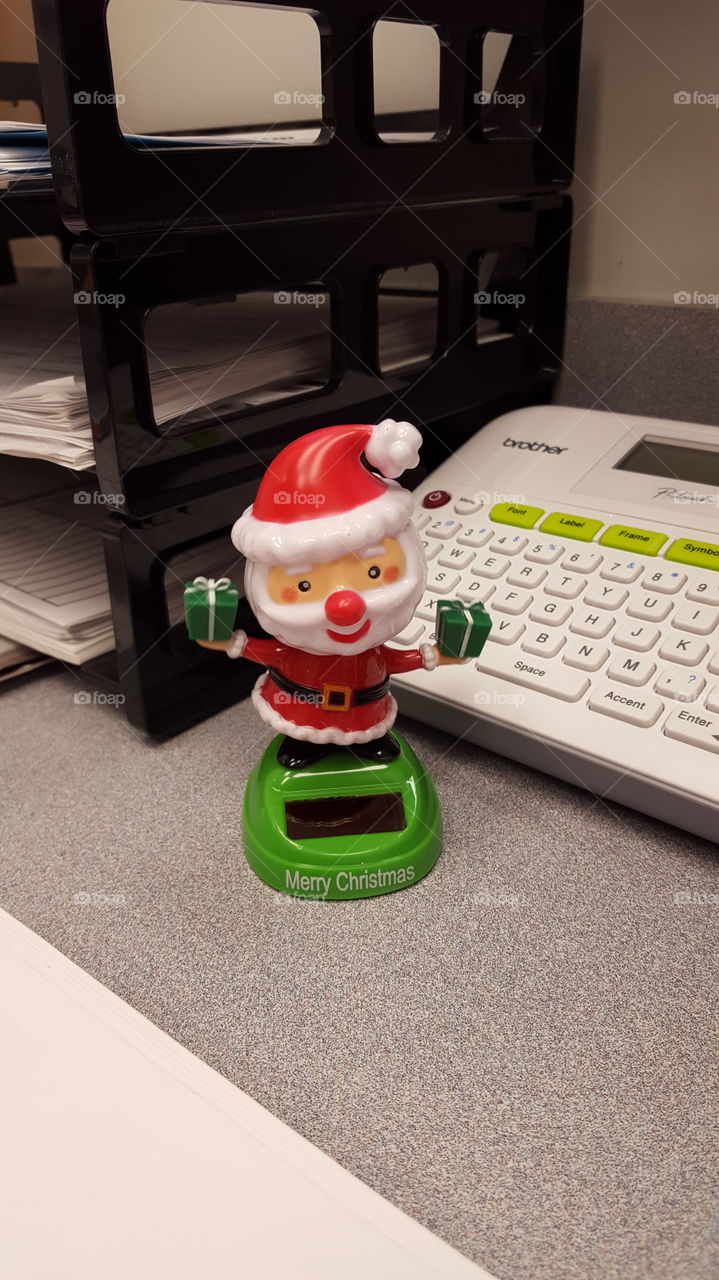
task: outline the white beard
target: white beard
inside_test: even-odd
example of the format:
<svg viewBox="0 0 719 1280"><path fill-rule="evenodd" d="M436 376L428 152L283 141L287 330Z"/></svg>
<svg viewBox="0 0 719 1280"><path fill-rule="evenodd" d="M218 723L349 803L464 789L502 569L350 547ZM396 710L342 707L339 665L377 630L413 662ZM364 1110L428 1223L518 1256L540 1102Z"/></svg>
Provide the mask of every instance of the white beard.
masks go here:
<svg viewBox="0 0 719 1280"><path fill-rule="evenodd" d="M406 559L405 574L398 582L360 592L366 609L361 622L348 627L341 627L329 622L325 614L324 601L283 605L272 601L267 590L268 566L255 562L248 562L245 573L245 594L255 616L266 631L284 644L317 655L352 656L391 640L409 624L424 590L426 578L426 568L420 542L412 526L398 536ZM354 643L343 643L332 638L328 633L328 628L339 634L352 633L363 627L368 619L370 623L369 629Z"/></svg>

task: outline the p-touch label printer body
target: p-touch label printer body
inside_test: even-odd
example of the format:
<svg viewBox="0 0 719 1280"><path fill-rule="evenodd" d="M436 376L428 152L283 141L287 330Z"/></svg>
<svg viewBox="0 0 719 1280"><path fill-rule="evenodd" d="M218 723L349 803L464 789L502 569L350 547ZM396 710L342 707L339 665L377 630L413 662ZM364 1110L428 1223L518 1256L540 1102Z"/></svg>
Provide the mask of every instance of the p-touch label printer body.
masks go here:
<svg viewBox="0 0 719 1280"><path fill-rule="evenodd" d="M492 632L481 656L471 665L410 674L393 680L401 710L603 796L719 842L719 428L583 409L543 406L513 412L487 425L424 482L416 492L416 521L428 558L428 585L413 624L397 642L415 645L433 637L436 599L482 600L493 619Z"/></svg>

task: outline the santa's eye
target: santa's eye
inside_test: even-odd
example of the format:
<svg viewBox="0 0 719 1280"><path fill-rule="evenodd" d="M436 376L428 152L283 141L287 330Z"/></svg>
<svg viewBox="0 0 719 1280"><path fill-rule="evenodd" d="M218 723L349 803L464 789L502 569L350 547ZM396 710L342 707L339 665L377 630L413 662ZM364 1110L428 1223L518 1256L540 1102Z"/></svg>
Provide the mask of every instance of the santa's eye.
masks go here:
<svg viewBox="0 0 719 1280"><path fill-rule="evenodd" d="M302 592L306 592L311 590L311 583L307 580L301 580L298 584L298 589Z"/></svg>
<svg viewBox="0 0 719 1280"><path fill-rule="evenodd" d="M381 573L380 567L374 565L369 568L368 572L368 576L373 579L375 579L379 577Z"/></svg>

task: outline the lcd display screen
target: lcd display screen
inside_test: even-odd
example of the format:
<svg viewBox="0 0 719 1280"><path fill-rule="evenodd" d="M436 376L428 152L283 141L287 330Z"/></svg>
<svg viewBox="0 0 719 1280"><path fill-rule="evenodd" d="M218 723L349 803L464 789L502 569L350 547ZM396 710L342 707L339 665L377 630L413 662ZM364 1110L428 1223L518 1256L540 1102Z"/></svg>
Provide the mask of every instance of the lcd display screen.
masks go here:
<svg viewBox="0 0 719 1280"><path fill-rule="evenodd" d="M719 487L719 450L691 444L675 444L659 438L645 437L620 461L616 464L615 469L643 474L665 479Z"/></svg>

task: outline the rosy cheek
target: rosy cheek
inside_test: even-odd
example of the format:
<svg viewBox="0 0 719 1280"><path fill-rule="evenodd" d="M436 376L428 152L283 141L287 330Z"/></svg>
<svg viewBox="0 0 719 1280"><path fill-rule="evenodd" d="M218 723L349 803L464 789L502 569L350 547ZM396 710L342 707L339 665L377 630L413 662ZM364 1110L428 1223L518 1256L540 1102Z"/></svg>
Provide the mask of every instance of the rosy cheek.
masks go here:
<svg viewBox="0 0 719 1280"><path fill-rule="evenodd" d="M288 587L282 589L281 596L282 601L289 604L297 602L298 597L298 593L296 589Z"/></svg>
<svg viewBox="0 0 719 1280"><path fill-rule="evenodd" d="M388 566L385 571L383 576L385 582L394 582L400 577L399 568L396 566Z"/></svg>

